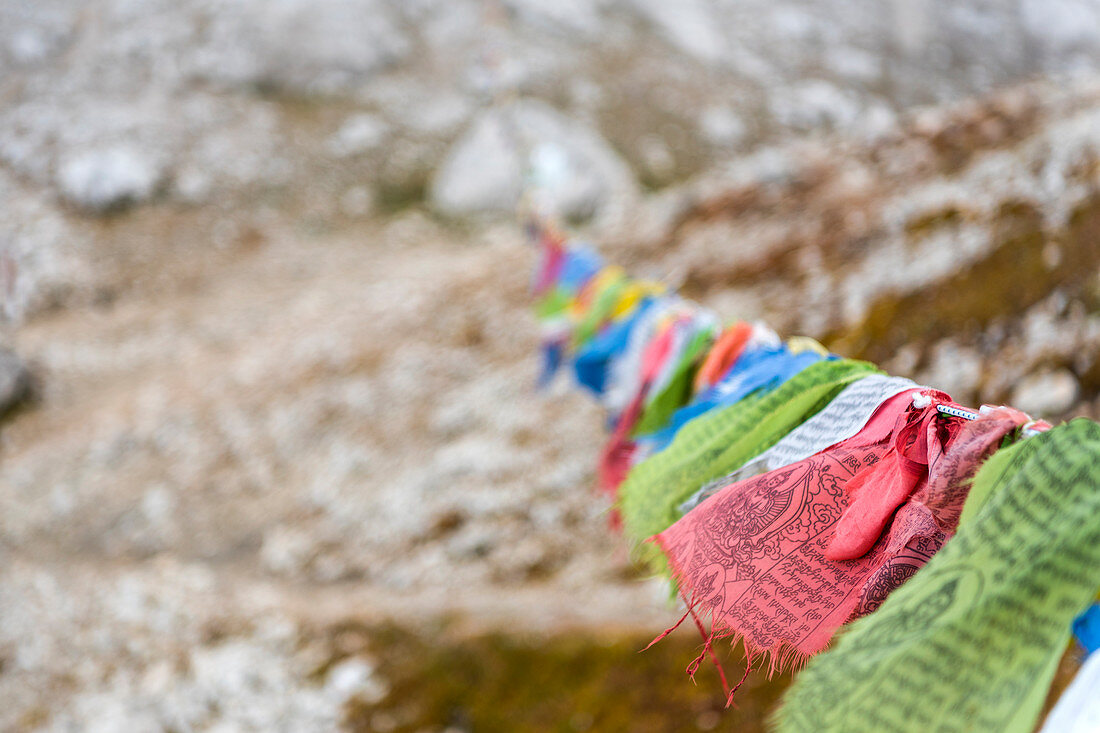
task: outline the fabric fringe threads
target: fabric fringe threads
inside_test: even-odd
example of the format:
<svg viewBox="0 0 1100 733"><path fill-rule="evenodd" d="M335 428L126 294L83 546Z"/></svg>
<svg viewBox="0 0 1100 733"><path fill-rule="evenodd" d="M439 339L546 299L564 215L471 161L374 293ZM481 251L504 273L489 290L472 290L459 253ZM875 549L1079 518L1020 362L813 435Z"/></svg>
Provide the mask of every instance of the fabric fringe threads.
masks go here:
<svg viewBox="0 0 1100 733"><path fill-rule="evenodd" d="M744 648L747 666L744 675L737 685L731 689L725 683L726 677L720 664L715 660L727 697L727 708L733 703L733 695L746 681L749 671L760 666L760 661L765 660L768 677L772 677L775 673L789 668L801 666L809 656L787 642L779 642L768 648L758 648L744 635L731 626L716 618L712 606L703 611L710 614L710 631L708 632L696 610L701 600L693 595L689 600L685 600L689 609L673 626L663 632L644 648L648 649L679 627L688 616L692 617L704 640L705 649L712 649L715 641L729 639L735 648L739 642ZM672 561L672 576L682 584L685 577ZM693 677L703 654L699 655L689 668L689 675ZM655 543L660 544L660 537L652 539Z"/></svg>
<svg viewBox="0 0 1100 733"><path fill-rule="evenodd" d="M639 561L667 576L687 607L679 621L652 641L647 650L691 617L704 642L685 670L691 680L708 658L717 668L729 707L752 669L764 667L768 674L808 664L775 718L782 731L1032 730L1072 618L1086 609L1100 583L1100 426L1081 420L1056 428L1010 408L965 409L945 393L884 374L871 364L840 358L805 336L784 340L764 325L736 322L724 327L715 315L655 282L632 279L585 247L573 245L543 218L531 217L526 231L541 253L532 285L543 335L544 383L568 363L578 384L592 392L608 410L611 438L600 455L599 488L614 499L613 528L622 530ZM732 687L714 649L722 639L744 647L746 671ZM827 653L833 634L849 622L852 629ZM914 690L933 690L922 714Z"/></svg>

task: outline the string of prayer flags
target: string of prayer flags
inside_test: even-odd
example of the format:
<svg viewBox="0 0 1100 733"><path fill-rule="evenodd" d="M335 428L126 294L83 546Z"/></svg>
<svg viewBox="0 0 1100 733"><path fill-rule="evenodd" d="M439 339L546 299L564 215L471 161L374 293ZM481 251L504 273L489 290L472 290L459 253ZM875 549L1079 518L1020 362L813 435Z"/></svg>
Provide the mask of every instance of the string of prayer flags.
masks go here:
<svg viewBox="0 0 1100 733"><path fill-rule="evenodd" d="M967 410L944 393L884 374L871 364L840 358L806 336L783 340L765 325L734 322L724 327L714 314L654 282L633 279L585 247L571 244L545 221L533 220L527 230L542 252L533 285L542 332L545 380L569 361L576 381L597 396L607 410L610 437L599 458L598 485L613 499L612 526L623 531L639 562L671 579L704 638L703 652L687 668L692 675L720 638L742 641L750 664L765 655L770 671L810 660L775 718L781 731L1033 731L1055 667L1073 629L1085 649L1100 647L1100 604L1085 611L1100 585L1100 425L1080 420L1056 428L1005 406ZM1078 730L1096 720L1095 653L1047 724Z"/></svg>

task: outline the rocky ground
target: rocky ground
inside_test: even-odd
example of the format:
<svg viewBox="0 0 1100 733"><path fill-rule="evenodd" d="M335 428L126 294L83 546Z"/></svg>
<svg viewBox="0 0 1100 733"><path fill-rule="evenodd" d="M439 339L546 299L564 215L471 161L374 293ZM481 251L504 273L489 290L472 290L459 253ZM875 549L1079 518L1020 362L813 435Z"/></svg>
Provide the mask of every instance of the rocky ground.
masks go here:
<svg viewBox="0 0 1100 733"><path fill-rule="evenodd" d="M563 380L541 395L534 389L536 332L524 289L534 259L509 216L523 185L526 154L548 144L564 152L566 176L554 199L612 259L672 283L729 318L759 318L950 391L962 402L1009 402L1049 418L1100 412L1100 88L1094 78L1100 35L1093 3L1052 3L684 3L676 14L649 0L462 2L50 2L0 4L0 382L0 730L512 730L521 718L527 728L686 730L757 726L780 688L754 677L742 711L722 715L712 679L696 690L679 674L699 642L689 633L670 637L668 652L632 653L675 619L665 589L635 575L591 487L603 416Z"/></svg>

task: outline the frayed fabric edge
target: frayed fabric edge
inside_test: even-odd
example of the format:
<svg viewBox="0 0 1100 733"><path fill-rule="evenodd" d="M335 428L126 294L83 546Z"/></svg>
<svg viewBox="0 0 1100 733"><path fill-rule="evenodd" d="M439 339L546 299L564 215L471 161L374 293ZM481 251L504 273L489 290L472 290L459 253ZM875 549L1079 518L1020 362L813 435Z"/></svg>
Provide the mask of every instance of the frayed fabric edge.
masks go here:
<svg viewBox="0 0 1100 733"><path fill-rule="evenodd" d="M645 540L659 548L666 560L673 580L680 588L679 596L688 608L678 621L655 638L642 651L648 649L666 637L691 616L704 639L703 651L688 665L686 672L692 680L703 659L709 656L717 669L727 698L726 707L735 707L734 698L737 691L745 683L751 670L760 668L760 662L766 662L766 677L770 679L786 670L795 671L802 668L813 654L806 653L787 642L780 642L770 648L757 648L740 632L724 623L716 626L712 608L710 620L711 631L707 631L696 609L698 601L690 597L691 590L685 573L665 546L659 534ZM731 639L731 646L736 647L739 643L743 646L746 662L746 669L737 684L730 687L725 673L713 648L716 641Z"/></svg>

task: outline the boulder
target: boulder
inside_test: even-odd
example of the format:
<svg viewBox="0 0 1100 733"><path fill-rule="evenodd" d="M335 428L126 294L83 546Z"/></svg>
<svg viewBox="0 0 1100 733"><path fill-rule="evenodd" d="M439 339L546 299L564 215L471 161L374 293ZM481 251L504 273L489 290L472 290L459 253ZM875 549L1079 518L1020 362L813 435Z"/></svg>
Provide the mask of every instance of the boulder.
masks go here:
<svg viewBox="0 0 1100 733"><path fill-rule="evenodd" d="M637 193L637 184L629 167L607 142L592 128L568 117L546 104L535 100L524 100L484 112L452 147L432 178L429 200L435 209L447 215L512 214L525 187L525 172L533 159L538 159L543 173L539 188L543 203L564 217L576 219L599 218L610 215Z"/></svg>
<svg viewBox="0 0 1100 733"><path fill-rule="evenodd" d="M1071 409L1079 397L1079 385L1075 376L1065 368L1029 376L1020 382L1013 391L1010 404L1035 417L1056 417Z"/></svg>
<svg viewBox="0 0 1100 733"><path fill-rule="evenodd" d="M376 116L366 113L358 113L348 117L337 131L327 142L328 151L336 157L350 157L375 150L383 143L390 131L388 125Z"/></svg>
<svg viewBox="0 0 1100 733"><path fill-rule="evenodd" d="M207 21L206 42L195 56L194 70L203 77L236 85L265 87L298 94L335 93L356 89L378 72L405 57L411 49L410 41L396 22L390 4L376 0L285 0L275 3L253 0L228 4L212 3Z"/></svg>
<svg viewBox="0 0 1100 733"><path fill-rule="evenodd" d="M93 149L79 152L61 163L57 182L61 195L65 200L81 209L95 213L102 213L150 199L163 177L163 167L152 157L130 146L119 145Z"/></svg>

